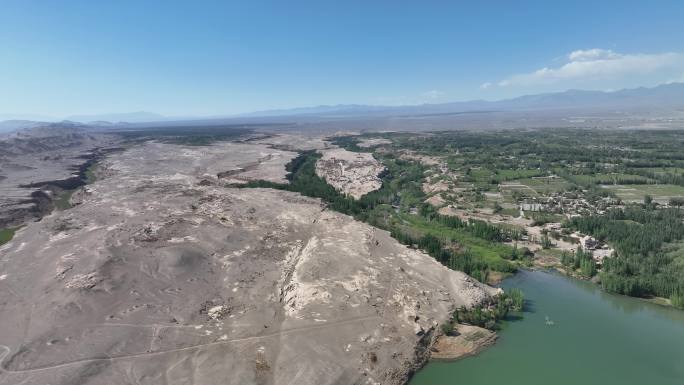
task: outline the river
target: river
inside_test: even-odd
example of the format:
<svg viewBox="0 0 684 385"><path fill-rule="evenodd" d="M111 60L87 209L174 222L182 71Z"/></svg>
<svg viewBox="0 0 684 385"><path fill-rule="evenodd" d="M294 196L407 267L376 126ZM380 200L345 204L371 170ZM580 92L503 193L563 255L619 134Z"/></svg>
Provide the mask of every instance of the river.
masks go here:
<svg viewBox="0 0 684 385"><path fill-rule="evenodd" d="M496 344L479 355L454 362L431 362L414 376L409 385L493 385L497 384L520 385L613 385L676 385L684 385L684 311L672 309L632 298L608 294L592 283L566 277L559 274L539 271L523 271L503 282L503 287L518 287L524 291L528 309L521 320L509 321L504 324Z"/></svg>

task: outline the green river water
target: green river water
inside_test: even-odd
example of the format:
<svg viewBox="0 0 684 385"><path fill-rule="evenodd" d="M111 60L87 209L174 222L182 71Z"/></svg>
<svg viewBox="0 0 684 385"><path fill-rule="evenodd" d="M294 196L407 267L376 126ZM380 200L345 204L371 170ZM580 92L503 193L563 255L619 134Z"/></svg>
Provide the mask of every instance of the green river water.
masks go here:
<svg viewBox="0 0 684 385"><path fill-rule="evenodd" d="M516 385L632 385L684 385L684 311L672 309L632 298L608 294L593 284L552 273L537 271L523 271L504 281L502 287L521 287L530 306L523 319L505 323L496 344L479 355L454 362L431 362L414 376L409 385L493 385L497 384ZM547 325L547 317L554 325Z"/></svg>

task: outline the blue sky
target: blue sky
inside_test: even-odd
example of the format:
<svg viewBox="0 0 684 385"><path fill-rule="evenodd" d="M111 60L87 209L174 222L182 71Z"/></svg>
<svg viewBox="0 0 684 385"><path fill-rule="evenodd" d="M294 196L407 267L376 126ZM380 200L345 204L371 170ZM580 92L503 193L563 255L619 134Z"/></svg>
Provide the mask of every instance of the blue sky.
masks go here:
<svg viewBox="0 0 684 385"><path fill-rule="evenodd" d="M498 99L533 93L579 88L608 90L684 80L684 2L680 1L438 1L219 1L215 2L129 1L0 1L0 114L39 114L60 117L72 115L146 110L173 116L230 114L257 110L340 103L391 104L433 103L473 99Z"/></svg>

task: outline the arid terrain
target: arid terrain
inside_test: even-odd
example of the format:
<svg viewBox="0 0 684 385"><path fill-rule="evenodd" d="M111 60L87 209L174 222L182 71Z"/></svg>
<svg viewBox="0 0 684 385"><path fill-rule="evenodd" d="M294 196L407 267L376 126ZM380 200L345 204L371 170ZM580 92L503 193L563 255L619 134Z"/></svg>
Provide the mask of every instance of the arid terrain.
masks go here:
<svg viewBox="0 0 684 385"><path fill-rule="evenodd" d="M117 139L112 136L86 132L77 125L67 125L61 124L26 129L10 134L0 135L0 228L18 225L27 220L39 218L53 208L52 201L55 195L66 189L77 187L80 183L79 174L81 167L97 157L101 151L114 145Z"/></svg>
<svg viewBox="0 0 684 385"><path fill-rule="evenodd" d="M319 200L284 191L227 187L250 180L286 181L285 166L297 153L278 149L286 145L291 149L320 148L321 142L276 137L253 143L219 142L211 145L193 146L147 141L107 155L98 163L96 182L85 186L71 196L72 209L54 212L37 222L28 222L0 250L0 384L341 384L402 384L426 359L440 326L456 307L476 305L497 292L458 271L450 270L422 252L402 246L387 233L327 209ZM360 185L346 191L355 196L376 188L370 171Z"/></svg>

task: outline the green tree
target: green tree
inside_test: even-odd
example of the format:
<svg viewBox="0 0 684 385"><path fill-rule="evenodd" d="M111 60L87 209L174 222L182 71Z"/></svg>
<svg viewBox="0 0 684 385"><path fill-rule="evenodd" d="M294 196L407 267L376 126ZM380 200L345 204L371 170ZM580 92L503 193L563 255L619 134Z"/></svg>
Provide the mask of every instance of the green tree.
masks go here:
<svg viewBox="0 0 684 385"><path fill-rule="evenodd" d="M682 206L684 206L684 198L680 197L674 197L669 199L669 204L670 206L679 208Z"/></svg>
<svg viewBox="0 0 684 385"><path fill-rule="evenodd" d="M645 206L651 206L653 201L652 197L649 195L645 195L643 201Z"/></svg>
<svg viewBox="0 0 684 385"><path fill-rule="evenodd" d="M597 271L595 261L591 258L585 258L580 261L580 271L583 276L588 277L592 277L597 274L596 273Z"/></svg>
<svg viewBox="0 0 684 385"><path fill-rule="evenodd" d="M546 231L542 236L541 240L541 244L543 249L548 249L552 247L552 242Z"/></svg>
<svg viewBox="0 0 684 385"><path fill-rule="evenodd" d="M676 288L678 289L675 289L670 297L671 304L675 307L680 309L684 309L684 289L680 288Z"/></svg>
<svg viewBox="0 0 684 385"><path fill-rule="evenodd" d="M510 288L505 294L510 300L510 306L512 310L517 311L523 311L524 307L524 295L522 290L518 288Z"/></svg>

